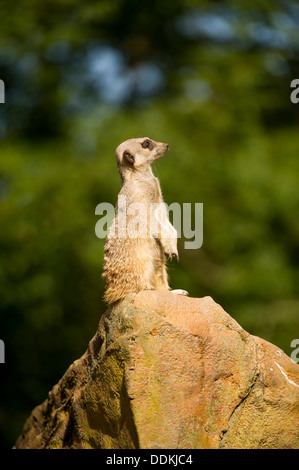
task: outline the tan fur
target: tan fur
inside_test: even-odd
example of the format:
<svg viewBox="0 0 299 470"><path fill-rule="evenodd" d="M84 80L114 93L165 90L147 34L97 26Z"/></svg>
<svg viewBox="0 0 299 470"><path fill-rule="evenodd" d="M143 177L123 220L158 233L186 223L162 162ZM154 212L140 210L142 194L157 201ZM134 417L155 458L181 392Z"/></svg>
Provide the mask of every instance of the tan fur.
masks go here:
<svg viewBox="0 0 299 470"><path fill-rule="evenodd" d="M125 220L126 236L122 233L123 225L119 223L118 215L123 212L120 206L120 196L125 196L127 213L130 212L130 205L137 202L143 203L149 220L150 208L151 203L162 203L163 199L158 179L152 173L151 164L163 155L168 148L167 144L157 142L145 137L128 140L119 145L116 150L117 163L122 180L122 188L119 194L115 217L108 234L105 246L103 276L105 280L105 300L110 304L122 299L130 293L136 293L142 290L151 289L169 289L166 268L166 257L178 256L177 247L177 232L171 225L168 218L167 211L162 208L157 213L155 220L159 220L158 227L154 233L149 223L146 226L145 237L131 238L130 225L133 215L127 214ZM177 293L185 293L185 291L177 291ZM168 229L165 233L165 225ZM117 236L113 236L116 232Z"/></svg>

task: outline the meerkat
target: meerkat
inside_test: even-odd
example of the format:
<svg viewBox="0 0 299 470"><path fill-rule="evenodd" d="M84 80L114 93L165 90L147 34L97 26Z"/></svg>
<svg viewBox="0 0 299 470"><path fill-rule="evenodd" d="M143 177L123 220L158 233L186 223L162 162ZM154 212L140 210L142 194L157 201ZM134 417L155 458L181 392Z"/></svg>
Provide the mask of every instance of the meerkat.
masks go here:
<svg viewBox="0 0 299 470"><path fill-rule="evenodd" d="M151 165L168 150L168 144L154 141L147 137L130 139L120 144L116 150L116 155L119 172L122 180L122 187L118 197L114 219L108 233L104 250L104 258L103 275L105 282L105 291L104 298L108 304L112 304L122 299L131 293L137 293L143 290L170 290L166 267L166 259L178 258L177 241L177 231L170 223L164 202L158 178L154 176ZM188 295L186 291L179 289L170 291L175 294ZM143 209L141 216L136 221L136 207ZM143 229L138 232L136 236L136 228Z"/></svg>

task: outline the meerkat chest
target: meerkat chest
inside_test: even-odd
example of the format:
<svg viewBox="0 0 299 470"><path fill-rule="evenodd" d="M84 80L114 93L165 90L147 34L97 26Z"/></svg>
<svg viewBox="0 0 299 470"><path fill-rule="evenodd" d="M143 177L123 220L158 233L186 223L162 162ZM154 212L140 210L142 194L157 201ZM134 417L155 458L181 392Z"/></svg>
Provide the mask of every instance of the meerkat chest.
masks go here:
<svg viewBox="0 0 299 470"><path fill-rule="evenodd" d="M160 186L159 182L155 177L149 181L139 181L135 184L130 186L130 191L129 189L130 197L130 202L136 202L138 201L143 202L146 204L154 203L158 203L162 202L162 195Z"/></svg>
<svg viewBox="0 0 299 470"><path fill-rule="evenodd" d="M163 201L162 194L159 182L157 178L154 178L150 183L148 188L147 190L149 194L149 198L150 202L155 203L159 203Z"/></svg>

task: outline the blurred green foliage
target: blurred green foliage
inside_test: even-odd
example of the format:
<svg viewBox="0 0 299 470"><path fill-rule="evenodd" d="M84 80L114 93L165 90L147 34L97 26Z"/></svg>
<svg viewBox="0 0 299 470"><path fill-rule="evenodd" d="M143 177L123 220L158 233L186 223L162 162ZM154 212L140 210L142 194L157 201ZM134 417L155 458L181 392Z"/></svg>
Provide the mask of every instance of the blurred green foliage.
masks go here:
<svg viewBox="0 0 299 470"><path fill-rule="evenodd" d="M289 354L291 340L299 337L298 293L299 271L299 158L298 122L299 107L290 102L290 80L299 77L299 8L295 2L237 1L156 1L116 0L112 2L54 0L41 2L1 2L0 77L6 83L6 104L0 106L0 247L0 337L6 345L6 364L1 366L0 419L1 447L11 447L31 409L45 399L49 390L59 379L71 362L83 354L105 308L102 298L104 287L101 277L104 241L95 236L95 207L101 202L115 203L120 186L114 152L117 145L127 138L145 136L170 143L170 150L156 166L166 202L202 202L204 210L204 243L200 250L184 250L184 239L179 240L180 262L169 265L171 287L186 289L194 297L211 295L248 331L276 344Z"/></svg>

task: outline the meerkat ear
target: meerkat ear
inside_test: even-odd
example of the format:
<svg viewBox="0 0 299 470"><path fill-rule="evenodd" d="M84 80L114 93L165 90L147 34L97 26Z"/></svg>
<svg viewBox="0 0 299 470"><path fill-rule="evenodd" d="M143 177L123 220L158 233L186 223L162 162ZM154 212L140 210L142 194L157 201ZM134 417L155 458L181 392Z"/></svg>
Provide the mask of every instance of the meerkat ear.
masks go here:
<svg viewBox="0 0 299 470"><path fill-rule="evenodd" d="M128 152L129 151L124 151L123 156L124 160L131 165L133 165L135 161L135 157Z"/></svg>

